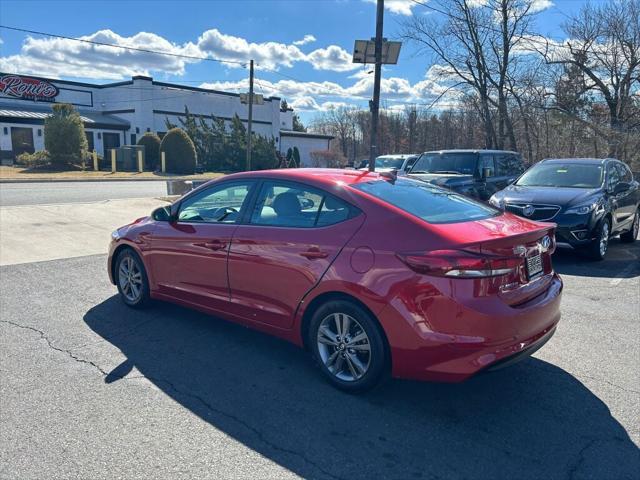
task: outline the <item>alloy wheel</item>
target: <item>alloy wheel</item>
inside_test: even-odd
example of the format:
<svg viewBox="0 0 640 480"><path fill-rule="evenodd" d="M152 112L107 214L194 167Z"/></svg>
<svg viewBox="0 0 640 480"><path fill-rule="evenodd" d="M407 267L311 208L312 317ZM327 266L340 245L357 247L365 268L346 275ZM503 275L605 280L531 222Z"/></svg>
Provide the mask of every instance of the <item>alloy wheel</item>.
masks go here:
<svg viewBox="0 0 640 480"><path fill-rule="evenodd" d="M355 318L345 313L332 313L322 320L317 332L317 345L320 358L329 372L339 379L348 382L357 381L367 373L371 362L371 344L365 330Z"/></svg>
<svg viewBox="0 0 640 480"><path fill-rule="evenodd" d="M128 255L122 258L119 267L118 280L122 293L129 302L136 303L140 298L143 291L143 280L141 270L135 259Z"/></svg>
<svg viewBox="0 0 640 480"><path fill-rule="evenodd" d="M609 237L609 224L606 222L604 222L601 229L601 233L599 243L599 248L600 254L603 258L605 255L608 247Z"/></svg>

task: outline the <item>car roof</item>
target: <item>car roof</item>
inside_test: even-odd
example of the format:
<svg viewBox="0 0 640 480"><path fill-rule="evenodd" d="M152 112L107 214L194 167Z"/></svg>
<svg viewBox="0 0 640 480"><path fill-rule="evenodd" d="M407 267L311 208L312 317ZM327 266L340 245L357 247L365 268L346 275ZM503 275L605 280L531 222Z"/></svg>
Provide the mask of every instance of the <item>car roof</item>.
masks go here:
<svg viewBox="0 0 640 480"><path fill-rule="evenodd" d="M338 184L347 185L371 181L388 179L388 174L358 170L353 170L329 168L291 168L289 169L281 169L241 172L228 175L223 179L258 178L266 178L283 180L298 181L302 182L306 181L311 182L320 186L322 185L328 187Z"/></svg>
<svg viewBox="0 0 640 480"><path fill-rule="evenodd" d="M387 154L383 155L379 155L378 157L375 158L387 157L385 158L405 158L414 156L418 156L420 154Z"/></svg>
<svg viewBox="0 0 640 480"><path fill-rule="evenodd" d="M436 153L440 154L445 153L502 153L519 154L518 152L505 150L478 149L447 149L443 150L436 150L424 152L425 154L432 153L430 154Z"/></svg>
<svg viewBox="0 0 640 480"><path fill-rule="evenodd" d="M591 158L550 158L542 160L542 162L549 163L563 163L586 164L590 164L601 165L607 162L612 160L616 161L618 160L607 158L603 159Z"/></svg>

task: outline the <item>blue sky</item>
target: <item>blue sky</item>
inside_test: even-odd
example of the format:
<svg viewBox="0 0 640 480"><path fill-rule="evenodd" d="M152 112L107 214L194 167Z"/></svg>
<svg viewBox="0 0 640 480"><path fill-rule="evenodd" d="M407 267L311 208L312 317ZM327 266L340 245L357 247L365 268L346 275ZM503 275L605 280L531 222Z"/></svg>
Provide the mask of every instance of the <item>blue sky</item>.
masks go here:
<svg viewBox="0 0 640 480"><path fill-rule="evenodd" d="M340 104L365 105L370 93L372 75L366 73L372 69L351 65L350 60L354 39L373 37L375 21L375 0L271 0L145 1L128 0L94 1L88 0L62 1L3 0L0 4L0 24L74 37L82 37L106 42L198 56L207 56L243 62L254 56L258 63L256 91L282 96L308 119L316 112ZM192 61L141 53L126 53L120 49L93 46L0 29L0 71L106 83L140 73L171 82L241 91L246 89L247 70L236 65L201 61ZM385 67L387 101L403 103L427 101L436 89L430 78L431 60L415 54L414 45L404 44L398 65ZM537 18L538 32L546 36L561 39L560 23L585 3L581 0L537 0L542 9ZM410 0L386 0L385 37L396 39L407 14L428 15L430 11Z"/></svg>

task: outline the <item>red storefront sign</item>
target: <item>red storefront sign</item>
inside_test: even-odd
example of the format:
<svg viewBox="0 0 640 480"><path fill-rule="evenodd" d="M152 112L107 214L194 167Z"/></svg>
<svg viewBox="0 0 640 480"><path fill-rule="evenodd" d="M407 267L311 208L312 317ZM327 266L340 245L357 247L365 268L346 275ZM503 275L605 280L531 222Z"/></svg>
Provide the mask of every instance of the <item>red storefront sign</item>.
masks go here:
<svg viewBox="0 0 640 480"><path fill-rule="evenodd" d="M54 85L46 81L35 78L10 74L0 74L0 92L11 97L28 100L43 101L53 102L59 93L59 89Z"/></svg>

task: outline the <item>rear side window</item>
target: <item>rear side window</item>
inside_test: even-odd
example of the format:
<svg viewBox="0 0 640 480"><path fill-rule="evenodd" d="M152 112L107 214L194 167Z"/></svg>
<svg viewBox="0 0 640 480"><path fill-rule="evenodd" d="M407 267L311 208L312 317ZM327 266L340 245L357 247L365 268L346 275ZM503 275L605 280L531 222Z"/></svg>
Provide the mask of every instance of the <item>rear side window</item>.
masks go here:
<svg viewBox="0 0 640 480"><path fill-rule="evenodd" d="M427 183L408 179L399 179L394 182L382 181L375 181L353 185L354 188L376 197L409 213L427 222L435 224L444 223L454 223L485 219L501 214L500 212L490 207L453 192L433 186Z"/></svg>
<svg viewBox="0 0 640 480"><path fill-rule="evenodd" d="M345 202L322 191L305 185L286 182L267 181L262 186L251 216L251 224L298 228L307 228L325 226L341 222L351 217L354 209Z"/></svg>

